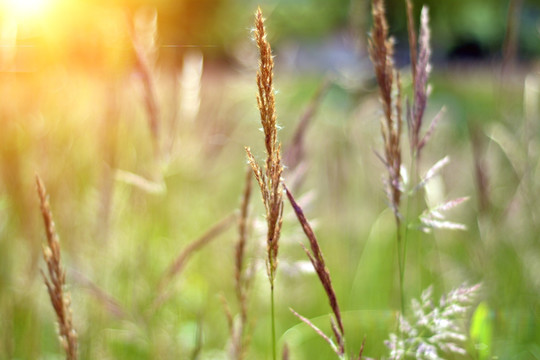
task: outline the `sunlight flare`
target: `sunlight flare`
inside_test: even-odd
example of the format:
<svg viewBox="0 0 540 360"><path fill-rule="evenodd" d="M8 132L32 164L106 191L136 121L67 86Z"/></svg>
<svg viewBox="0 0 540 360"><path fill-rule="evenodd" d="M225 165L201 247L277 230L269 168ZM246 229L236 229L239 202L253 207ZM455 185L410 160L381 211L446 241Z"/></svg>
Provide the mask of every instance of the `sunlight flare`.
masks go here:
<svg viewBox="0 0 540 360"><path fill-rule="evenodd" d="M26 17L33 17L43 13L51 1L52 0L5 0L7 2L5 3L7 12L21 18Z"/></svg>

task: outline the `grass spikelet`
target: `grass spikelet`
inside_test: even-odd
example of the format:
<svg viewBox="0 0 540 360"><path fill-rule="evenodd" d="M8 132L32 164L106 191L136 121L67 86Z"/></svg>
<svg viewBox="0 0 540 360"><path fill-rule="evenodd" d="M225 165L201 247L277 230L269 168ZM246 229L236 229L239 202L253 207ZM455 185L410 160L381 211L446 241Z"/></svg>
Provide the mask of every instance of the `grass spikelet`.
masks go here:
<svg viewBox="0 0 540 360"><path fill-rule="evenodd" d="M331 282L331 277L317 239L300 206L298 205L293 196L286 186L284 186L287 196L306 235L310 243L311 251L302 245L317 274L329 300L335 319L331 318L331 326L335 337L337 341L337 346L332 342L330 338L326 335L307 319L302 317L292 310L295 315L301 320L306 323L311 327L324 339L329 343L338 356L343 356L345 352L345 334L340 311L336 295Z"/></svg>
<svg viewBox="0 0 540 360"><path fill-rule="evenodd" d="M407 28L409 45L410 55L411 71L413 84L413 88L415 88L416 73L417 61L417 38L414 19L413 14L413 5L411 0L406 0L407 14Z"/></svg>
<svg viewBox="0 0 540 360"><path fill-rule="evenodd" d="M371 59L374 65L378 85L379 83L380 94L386 120L392 119L392 94L394 69L393 60L393 40L389 38L388 31L388 26L385 14L384 3L380 0L373 0L372 6L373 26L369 40L369 51Z"/></svg>
<svg viewBox="0 0 540 360"><path fill-rule="evenodd" d="M441 297L438 303L433 299L432 287L427 288L422 294L419 300L413 299L411 303L412 310L410 318L399 317L399 329L402 336L392 333L385 343L389 350L389 359L432 359L439 360L451 358L452 355L465 356L466 352L467 331L463 325L463 319L475 301L481 288L480 283L472 286L462 285Z"/></svg>
<svg viewBox="0 0 540 360"><path fill-rule="evenodd" d="M430 43L429 15L427 7L423 7L421 13L421 19L420 32L418 40L418 57L414 77L414 102L412 112L409 117L409 131L411 147L411 153L414 157L419 158L421 150L429 139L426 137L421 138L420 132L430 90L428 83L429 74L431 70L430 59L431 54ZM415 41L410 47L417 45ZM432 130L427 133L431 134Z"/></svg>
<svg viewBox="0 0 540 360"><path fill-rule="evenodd" d="M55 311L58 324L60 341L65 351L67 360L73 360L77 359L77 334L73 326L72 319L71 301L69 293L63 290L66 284L65 279L65 272L61 265L61 256L59 238L56 232L55 225L50 207L46 190L42 180L36 175L37 190L40 202L40 207L46 232L47 244L43 246L43 253L44 259L47 265L47 271L48 277L42 270L41 273L48 291L51 303Z"/></svg>
<svg viewBox="0 0 540 360"><path fill-rule="evenodd" d="M385 15L384 5L382 0L374 0L372 7L374 23L369 42L369 51L371 59L374 65L384 116L381 122L381 129L384 145L384 156L381 157L388 171L388 184L387 182L389 200L396 218L399 222L399 208L401 197L401 135L402 131L401 120L401 87L399 73L395 70L392 57L393 55L393 41L389 38L387 21ZM394 87L397 88L398 93L395 100L393 94Z"/></svg>
<svg viewBox="0 0 540 360"><path fill-rule="evenodd" d="M277 140L277 128L275 108L275 98L273 84L273 71L274 65L271 47L267 39L264 24L264 19L259 7L256 14L255 29L255 40L260 52L259 66L256 78L258 90L257 97L257 102L265 137L265 144L268 156L267 163L268 170L272 169L272 160L276 161L279 154L277 150L278 143Z"/></svg>
<svg viewBox="0 0 540 360"><path fill-rule="evenodd" d="M256 79L258 91L257 96L257 102L265 138L266 158L264 172L256 161L249 148L246 148L248 159L260 188L262 197L266 212L267 230L267 259L266 263L271 292L272 331L273 359L277 359L275 333L274 302L274 286L278 262L279 237L281 233L283 205L281 179L283 168L281 161L281 146L277 138L277 120L275 108L275 100L273 84L273 71L274 65L271 48L266 35L262 13L259 7L255 15L255 27L254 31L256 43L259 49L259 64Z"/></svg>
<svg viewBox="0 0 540 360"><path fill-rule="evenodd" d="M267 156L264 171L259 167L248 147L246 150L249 161L261 190L266 211L266 218L268 227L267 234L267 268L271 286L274 286L275 275L277 267L278 244L282 222L283 201L282 196L281 177L283 170L280 151L281 147L277 139L277 129L273 80L273 69L274 65L270 45L267 41L262 13L259 7L256 14L255 29L255 39L260 52L259 68L257 72L257 85L258 89L257 100L262 125L265 137L265 144Z"/></svg>
<svg viewBox="0 0 540 360"><path fill-rule="evenodd" d="M374 66L377 82L384 115L381 121L381 131L384 147L384 155L378 155L386 167L388 174L386 182L386 190L390 206L393 211L396 224L396 230L401 306L401 312L405 310L403 280L404 282L405 247L401 235L401 215L399 210L402 192L401 166L402 162L401 144L402 124L402 97L400 77L399 73L395 70L393 62L393 40L389 38L388 29L383 0L372 0L372 6L373 26L369 40L369 53ZM395 88L398 92L396 97L393 93Z"/></svg>

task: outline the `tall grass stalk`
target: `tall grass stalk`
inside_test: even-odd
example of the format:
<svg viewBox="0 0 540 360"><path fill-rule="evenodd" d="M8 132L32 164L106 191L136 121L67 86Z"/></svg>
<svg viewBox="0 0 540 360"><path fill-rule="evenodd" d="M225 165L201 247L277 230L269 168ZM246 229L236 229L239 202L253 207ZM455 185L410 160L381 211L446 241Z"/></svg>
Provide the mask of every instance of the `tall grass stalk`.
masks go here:
<svg viewBox="0 0 540 360"><path fill-rule="evenodd" d="M393 41L389 36L383 0L373 0L372 7L374 21L369 44L369 52L374 65L384 115L381 126L384 148L384 153L379 156L387 169L386 187L390 206L393 211L396 224L397 254L398 259L401 313L405 312L405 299L404 288L408 243L411 239L410 228L417 223L424 213L422 202L423 189L429 178L446 163L440 162L432 167L423 179L419 176L419 164L422 150L431 136L443 111L434 117L426 131L422 132L427 101L431 90L428 84L428 80L431 69L430 60L431 53L428 8L423 6L421 13L420 27L418 37L413 16L413 6L411 0L406 0L408 36L409 40L412 83L413 92L412 103L407 99L406 106L406 117L410 156L410 164L408 170L411 179L404 185L401 171L402 163L402 146L401 142L402 124L402 92L399 72L395 68L393 62ZM400 212L402 194L405 195L405 214ZM422 265L420 253L420 267ZM422 251L421 245L418 251Z"/></svg>
<svg viewBox="0 0 540 360"><path fill-rule="evenodd" d="M401 145L402 123L401 85L399 72L395 69L393 61L393 40L389 36L383 0L373 0L372 4L373 26L369 42L369 53L374 66L376 78L379 86L379 94L383 109L383 117L381 121L381 131L384 147L384 153L378 156L386 167L388 175L385 181L388 200L394 215L396 226L397 253L399 274L400 298L400 303L402 314L405 308L404 296L404 263L402 233L402 217L399 211L401 201L402 189L401 168L402 162ZM397 96L393 93L397 89Z"/></svg>
<svg viewBox="0 0 540 360"><path fill-rule="evenodd" d="M427 180L421 178L419 173L421 154L422 150L432 135L444 109L439 112L432 120L427 130L422 134L425 112L431 88L428 84L429 75L431 71L430 59L431 55L429 19L428 8L424 6L421 11L419 34L417 39L413 12L413 6L411 1L407 0L407 11L411 69L413 94L413 101L412 105L407 101L407 112L406 117L409 137L410 157L410 170L409 193L407 198L406 223L403 253L403 258L406 259L407 253L407 244L410 239L409 232L410 225L418 220L422 213L424 207L422 198L424 186ZM419 263L422 268L423 246L419 245ZM423 272L420 268L421 283Z"/></svg>
<svg viewBox="0 0 540 360"><path fill-rule="evenodd" d="M36 174L36 182L38 195L40 202L40 207L46 232L47 244L43 246L43 253L44 259L47 265L47 276L45 272L41 271L45 284L47 288L51 303L55 311L57 320L60 342L66 354L66 360L76 360L78 347L77 334L73 325L72 320L71 299L69 294L65 289L66 284L65 271L61 265L61 258L59 238L56 230L45 187L41 179Z"/></svg>
<svg viewBox="0 0 540 360"><path fill-rule="evenodd" d="M266 212L267 230L267 257L266 262L267 272L270 284L271 310L272 352L274 360L277 358L276 342L274 292L274 287L278 261L279 240L282 224L283 201L281 179L283 168L281 161L281 146L277 138L277 118L275 108L275 99L273 83L273 71L274 65L271 48L266 36L263 16L259 7L255 16L255 40L260 52L259 65L256 78L258 90L257 97L257 102L265 138L265 145L267 156L263 171L256 161L249 148L246 148L248 159L260 188Z"/></svg>
<svg viewBox="0 0 540 360"><path fill-rule="evenodd" d="M252 183L253 173L251 168L247 168L245 180L245 185L242 198L238 220L238 239L235 245L235 267L234 271L235 289L236 300L239 311L239 321L235 322L233 315L225 298L223 298L230 334L230 346L229 351L231 359L241 360L244 359L251 340L249 333L248 312L248 294L252 283L254 271L255 262L253 261L250 266L246 266L246 253L247 243L250 233L250 214L249 207L252 191Z"/></svg>

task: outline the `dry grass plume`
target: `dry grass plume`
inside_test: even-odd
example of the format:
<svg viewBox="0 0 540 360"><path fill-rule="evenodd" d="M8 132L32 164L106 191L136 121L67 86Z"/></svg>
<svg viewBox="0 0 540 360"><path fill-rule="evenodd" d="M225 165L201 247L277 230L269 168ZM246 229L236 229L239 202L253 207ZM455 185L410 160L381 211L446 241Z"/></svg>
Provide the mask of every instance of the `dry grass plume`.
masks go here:
<svg viewBox="0 0 540 360"><path fill-rule="evenodd" d="M271 48L266 36L262 14L260 8L256 12L255 31L255 39L260 52L259 66L256 77L258 90L257 97L257 102L265 138L265 145L267 155L264 172L256 161L249 148L246 148L247 155L257 181L260 187L264 205L266 210L267 230L267 269L271 287L273 288L277 268L278 244L282 223L283 202L281 180L283 169L280 152L281 146L277 138L277 118L275 108L275 100L273 82L273 71L274 65Z"/></svg>
<svg viewBox="0 0 540 360"><path fill-rule="evenodd" d="M429 139L438 120L438 116L432 121L429 128L422 137L421 130L423 124L423 120L428 98L430 93L430 88L428 84L429 75L431 70L430 59L431 56L430 41L429 16L427 7L423 7L421 13L421 18L420 31L418 39L418 57L411 61L413 68L413 76L414 102L412 106L408 106L407 117L411 151L411 156L419 160L421 151ZM410 45L411 49L411 57L416 56L416 52L412 49L416 47L417 42L410 39L415 37L414 28L409 27L409 41L412 41ZM412 23L412 18L408 23Z"/></svg>
<svg viewBox="0 0 540 360"><path fill-rule="evenodd" d="M254 33L256 42L259 49L259 64L256 79L258 91L257 96L257 102L265 138L264 139L267 157L263 171L247 146L246 150L248 159L260 188L263 202L266 211L267 231L266 243L267 247L267 257L266 262L267 272L270 284L271 296L272 359L277 360L275 324L274 287L278 263L279 240L282 224L283 200L281 180L283 169L281 158L281 146L277 138L277 119L275 107L275 100L273 82L273 71L274 65L271 47L267 39L264 24L264 18L259 7L255 16L255 26Z"/></svg>
<svg viewBox="0 0 540 360"><path fill-rule="evenodd" d="M390 204L399 223L399 209L401 198L401 166L402 162L401 147L402 121L401 86L399 74L395 69L393 61L393 40L389 38L387 21L385 14L384 4L382 0L373 0L372 10L374 22L369 41L369 53L374 66L377 82L379 86L381 103L382 103L384 116L381 122L381 129L384 145L384 155L380 156L388 171L387 190ZM394 88L397 88L397 96L393 96Z"/></svg>
<svg viewBox="0 0 540 360"><path fill-rule="evenodd" d="M36 175L37 190L40 202L40 207L46 232L47 244L43 246L43 253L44 259L47 265L47 274L43 271L41 271L43 278L49 294L50 300L56 314L59 329L60 342L65 351L67 360L73 360L77 359L77 334L73 326L72 319L71 301L69 293L63 290L66 284L65 275L65 271L61 265L61 256L59 238L56 232L55 225L50 207L46 190L42 180Z"/></svg>

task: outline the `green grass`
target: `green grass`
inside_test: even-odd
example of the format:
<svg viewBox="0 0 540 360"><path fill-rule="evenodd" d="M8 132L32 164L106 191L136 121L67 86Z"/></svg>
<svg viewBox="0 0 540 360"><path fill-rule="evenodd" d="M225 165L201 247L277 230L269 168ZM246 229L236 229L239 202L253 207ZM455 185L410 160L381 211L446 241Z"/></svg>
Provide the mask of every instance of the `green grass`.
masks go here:
<svg viewBox="0 0 540 360"><path fill-rule="evenodd" d="M105 81L82 73L62 79L62 86L50 91L56 72L44 76L36 72L33 84L17 78L0 82L1 94L9 94L0 106L2 126L1 141L0 246L0 359L63 358L55 335L54 316L38 269L45 267L39 255L44 236L32 179L37 171L47 185L61 243L82 359L162 359L189 358L197 344L197 328L202 327L201 359L225 359L229 333L219 294L225 295L234 310L234 229L229 230L192 257L182 274L170 284L173 296L150 317L146 317L161 275L183 248L239 206L246 163L243 146L248 144L259 159L263 157L255 98L254 76L233 76L222 82L203 82L201 117L194 123L178 123L178 147L162 174L167 191L161 194L152 194L115 180L108 237L100 236L99 208L103 189L104 135L109 125L104 123L107 103L104 95ZM466 121L474 121L484 133L491 134L491 126L503 122L511 133L522 131L521 108L522 87L516 86L502 104L493 90L492 73L481 71L475 81L452 70L446 73L435 70L433 100L427 112L434 114L443 103L449 110L424 154L422 172L443 156L450 155L452 161L440 179L444 198L469 195L471 201L451 214L468 225L468 232L436 232L421 239L435 244L440 262L432 277L439 294L464 282L484 282L483 296L493 320L493 354L503 358L527 359L540 357L539 300L540 287L537 280L539 223L528 211L526 200L538 205L538 178L532 178L531 198L517 198L508 212L504 212L521 177L512 174L512 161L501 147L484 136L493 207L486 215L477 212L473 164ZM314 191L313 205L305 211L309 219L316 219L316 230L343 312L349 349L358 349L365 335L367 356L379 357L387 352L382 341L394 330L399 301L392 214L387 210L380 175L385 171L372 152L381 146L375 90L353 95L333 84L307 133L308 176L301 192ZM329 308L322 288L314 275L288 271L297 261L306 259L297 242L303 237L287 206L276 286L276 328L279 345L290 344L292 359L329 358L333 355L325 343L287 310L290 306L327 331ZM160 165L155 163L140 95L128 81L118 86L118 118L117 167L151 179L160 178ZM250 300L252 321L255 325L248 358L268 360L270 319L264 258L264 241L256 230L249 242L257 249L252 257L260 262ZM283 126L280 135L286 148L300 114L320 80L276 73L278 122ZM127 316L116 317L71 275L77 270L118 301ZM255 191L252 203L255 218L262 221L260 195ZM34 90L40 105L25 107L28 88ZM162 102L166 105L165 79L159 85ZM224 98L215 102L207 86ZM162 107L165 118L171 109ZM540 144L537 136L531 146Z"/></svg>

